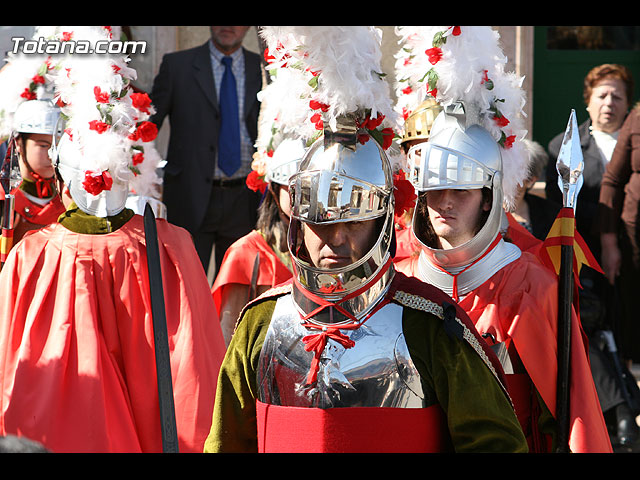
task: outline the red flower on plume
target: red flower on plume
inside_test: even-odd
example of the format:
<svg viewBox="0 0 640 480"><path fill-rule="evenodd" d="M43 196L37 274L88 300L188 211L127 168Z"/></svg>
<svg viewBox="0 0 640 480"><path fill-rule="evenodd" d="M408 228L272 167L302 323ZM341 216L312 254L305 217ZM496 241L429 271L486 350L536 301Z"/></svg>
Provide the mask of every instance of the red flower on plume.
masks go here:
<svg viewBox="0 0 640 480"><path fill-rule="evenodd" d="M267 48L265 48L263 56L266 63L269 64L276 59L275 58L275 57L269 53L269 49Z"/></svg>
<svg viewBox="0 0 640 480"><path fill-rule="evenodd" d="M409 116L411 112L411 110L406 107L403 107L402 110L402 116L405 121L406 121Z"/></svg>
<svg viewBox="0 0 640 480"><path fill-rule="evenodd" d="M410 181L406 179L405 172L401 169L398 173L393 175L395 204L395 214L398 218L415 206L417 196L414 188Z"/></svg>
<svg viewBox="0 0 640 480"><path fill-rule="evenodd" d="M362 126L370 130L374 130L379 126L380 126L383 121L385 117L384 115L380 115L373 119L368 116L367 117L363 123Z"/></svg>
<svg viewBox="0 0 640 480"><path fill-rule="evenodd" d="M148 121L144 121L139 124L134 132L127 137L134 141L141 139L144 142L149 142L154 140L157 136L158 131L157 126L153 123Z"/></svg>
<svg viewBox="0 0 640 480"><path fill-rule="evenodd" d="M268 185L264 180L264 177L259 175L258 171L252 170L249 174L246 179L246 184L248 188L255 192L260 191L263 195L266 190Z"/></svg>
<svg viewBox="0 0 640 480"><path fill-rule="evenodd" d="M132 162L134 166L139 164L143 162L144 160L144 155L142 152L138 152L140 153L137 153L132 156Z"/></svg>
<svg viewBox="0 0 640 480"><path fill-rule="evenodd" d="M443 55L443 54L441 49L437 47L433 47L433 48L428 49L424 52L427 54L429 62L433 65L434 65L440 61Z"/></svg>
<svg viewBox="0 0 640 480"><path fill-rule="evenodd" d="M357 135L357 139L360 144L364 145L369 140L370 136L368 133L360 133Z"/></svg>
<svg viewBox="0 0 640 480"><path fill-rule="evenodd" d="M149 109L151 105L151 100L147 93L132 93L131 98L133 106L139 110L145 113L149 113Z"/></svg>
<svg viewBox="0 0 640 480"><path fill-rule="evenodd" d="M108 171L100 172L96 172L86 171L85 174L85 178L82 184L85 190L89 193L95 196L99 194L105 190L110 190L113 184L113 180L111 176Z"/></svg>
<svg viewBox="0 0 640 480"><path fill-rule="evenodd" d="M512 147L516 137L515 135L511 135L507 137L506 136L505 142L504 140L503 147L506 149L508 149Z"/></svg>
<svg viewBox="0 0 640 480"><path fill-rule="evenodd" d="M95 86L94 89L94 94L95 98L98 103L109 103L109 99L110 95L108 92L103 92L100 88L99 86Z"/></svg>
<svg viewBox="0 0 640 480"><path fill-rule="evenodd" d="M438 97L437 96L437 88L429 89L427 86L427 91L426 93L434 98Z"/></svg>
<svg viewBox="0 0 640 480"><path fill-rule="evenodd" d="M458 36L461 34L461 30L460 26L454 26L449 28L453 29L452 30L452 35L454 36Z"/></svg>
<svg viewBox="0 0 640 480"><path fill-rule="evenodd" d="M506 126L510 123L508 119L499 113L496 113L493 118L495 122L500 128L504 128Z"/></svg>
<svg viewBox="0 0 640 480"><path fill-rule="evenodd" d="M37 74L32 78L32 82L35 84L44 84L45 82L45 78L41 75Z"/></svg>
<svg viewBox="0 0 640 480"><path fill-rule="evenodd" d="M322 130L323 128L323 122L322 117L320 113L316 113L310 117L310 121L315 124L316 131L317 130Z"/></svg>
<svg viewBox="0 0 640 480"><path fill-rule="evenodd" d="M330 109L329 105L323 103L316 100L310 100L309 105L309 106L312 110L316 110L320 109L321 111L326 112Z"/></svg>
<svg viewBox="0 0 640 480"><path fill-rule="evenodd" d="M36 98L36 94L28 88L24 88L26 89L22 92L20 96L28 100L35 100Z"/></svg>
<svg viewBox="0 0 640 480"><path fill-rule="evenodd" d="M101 134L108 130L109 126L107 123L97 120L93 120L89 122L89 126L90 130L92 130L96 131Z"/></svg>
<svg viewBox="0 0 640 480"><path fill-rule="evenodd" d="M402 94L406 94L406 95L410 94L413 91L411 86L408 86L401 90Z"/></svg>
<svg viewBox="0 0 640 480"><path fill-rule="evenodd" d="M384 150L387 150L392 144L392 142L394 137L394 133L392 128L388 127L383 129L382 130L383 142L382 146Z"/></svg>
<svg viewBox="0 0 640 480"><path fill-rule="evenodd" d="M67 128L63 130L68 136L71 141L73 140L73 131L69 128Z"/></svg>
<svg viewBox="0 0 640 480"><path fill-rule="evenodd" d="M62 37L63 41L69 41L72 39L73 33L74 32L63 32Z"/></svg>

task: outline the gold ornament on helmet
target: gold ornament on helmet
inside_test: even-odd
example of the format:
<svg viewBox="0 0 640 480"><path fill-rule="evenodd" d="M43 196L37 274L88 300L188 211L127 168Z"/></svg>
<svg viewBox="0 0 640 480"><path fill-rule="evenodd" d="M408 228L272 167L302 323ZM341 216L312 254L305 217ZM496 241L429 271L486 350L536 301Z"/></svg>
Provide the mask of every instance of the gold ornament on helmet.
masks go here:
<svg viewBox="0 0 640 480"><path fill-rule="evenodd" d="M409 115L404 124L404 130L401 145L414 140L428 140L431 127L438 114L442 111L442 107L432 98L428 98L423 102Z"/></svg>

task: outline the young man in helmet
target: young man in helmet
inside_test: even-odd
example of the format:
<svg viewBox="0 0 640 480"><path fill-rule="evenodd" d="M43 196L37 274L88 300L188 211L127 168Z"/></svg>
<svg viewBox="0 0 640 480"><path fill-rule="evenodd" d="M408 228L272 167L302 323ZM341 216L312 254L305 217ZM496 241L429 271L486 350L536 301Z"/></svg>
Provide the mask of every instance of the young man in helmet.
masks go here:
<svg viewBox="0 0 640 480"><path fill-rule="evenodd" d="M391 168L385 152L372 137L362 145L355 140L363 131L342 132L338 127L338 141L328 132L311 146L290 183L292 213L288 239L295 272L290 283L270 291L248 305L242 313L221 368L211 431L204 448L206 452L365 452L526 451L526 443L501 381L502 373L494 355L472 329L464 312L439 290L396 273L392 264L394 199Z"/></svg>
<svg viewBox="0 0 640 480"><path fill-rule="evenodd" d="M5 161L10 163L12 154L16 158L22 180L19 186L11 192L15 198L15 215L13 237L13 244L17 243L27 231L41 228L56 221L65 210L57 190L54 170L49 154L60 109L49 100L27 100L20 104L14 115L14 132L8 142L8 152Z"/></svg>
<svg viewBox="0 0 640 480"><path fill-rule="evenodd" d="M413 146L409 152L409 162L414 168L412 178L419 195L413 219L413 231L421 246L420 256L398 262L398 270L439 288L450 295L468 315L487 343L505 354L503 363L510 395L532 452L550 452L554 450L556 373L557 278L531 254L523 252L514 244L505 242L500 232L503 210L502 159L500 146L480 123L468 122L464 106L459 104L445 109L434 122L429 141ZM601 413L577 319L574 314L572 334L571 450L577 452L605 452L611 449Z"/></svg>

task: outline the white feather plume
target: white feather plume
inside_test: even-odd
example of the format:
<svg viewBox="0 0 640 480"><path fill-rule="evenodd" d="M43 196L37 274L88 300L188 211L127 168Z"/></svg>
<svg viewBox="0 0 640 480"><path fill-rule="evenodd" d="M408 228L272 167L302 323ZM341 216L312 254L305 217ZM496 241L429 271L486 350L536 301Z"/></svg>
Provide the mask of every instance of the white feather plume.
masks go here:
<svg viewBox="0 0 640 480"><path fill-rule="evenodd" d="M523 79L505 70L507 60L501 48L499 33L488 26L421 26L417 27L397 27L396 32L401 38L400 42L407 46L396 55L396 68L400 68L399 62L403 62L402 67L404 80L396 83L396 92L405 85L411 85L414 98L402 98L408 104L431 94L442 107L458 102L464 103L468 124L477 123L489 131L501 147L503 166L503 189L506 208L512 208L518 186L522 185L527 176L529 160L522 143L527 133L524 125L526 97L522 86ZM496 112L506 119L502 125L495 120ZM404 106L399 102L400 109Z"/></svg>
<svg viewBox="0 0 640 480"><path fill-rule="evenodd" d="M163 162L155 148L154 140L146 141L134 135L139 124L146 121L154 111L152 104L144 111L134 105L130 82L136 79L136 71L128 66L129 58L125 55L89 54L69 54L56 56L56 67L49 77L55 85L55 95L63 104L61 111L67 120L66 128L72 139L67 148L74 148L77 162L85 172L99 172L108 170L115 182L120 183L139 195L158 198L161 179L157 173ZM42 27L39 33L50 39L67 39L88 41L94 47L96 41L113 40L113 31L105 27L79 26ZM109 125L103 130L91 127L97 123ZM104 103L97 100L101 93L107 96Z"/></svg>
<svg viewBox="0 0 640 480"><path fill-rule="evenodd" d="M296 118L305 118L304 122L299 124L300 134L307 139L313 137L317 132L311 117L317 113L309 108L309 101L313 100L322 103L328 107L323 116L326 125L335 131L337 118L342 115L368 109L373 119L380 114L385 116L385 122L395 124L395 115L389 93L389 86L384 77L381 66L381 33L378 29L368 26L272 26L262 28L262 35L273 58L272 64L275 68L285 66L298 70L307 77L312 88L301 92L296 105L292 107Z"/></svg>

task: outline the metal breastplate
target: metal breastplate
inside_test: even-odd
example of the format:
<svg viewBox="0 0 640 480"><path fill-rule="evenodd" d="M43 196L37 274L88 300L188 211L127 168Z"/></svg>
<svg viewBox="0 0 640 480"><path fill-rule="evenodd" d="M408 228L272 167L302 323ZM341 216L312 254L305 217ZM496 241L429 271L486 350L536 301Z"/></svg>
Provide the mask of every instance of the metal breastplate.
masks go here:
<svg viewBox="0 0 640 480"><path fill-rule="evenodd" d="M316 383L305 385L314 353L305 350L304 337L318 332L303 327L300 316L289 294L278 299L259 359L258 378L258 399L264 403L285 406L327 408L344 407L382 407L415 408L424 406L423 394L419 375L410 357L402 330L402 306L393 303L387 304L374 313L365 323L355 330L341 332L350 337L356 344L349 349L330 338L321 356Z"/></svg>

